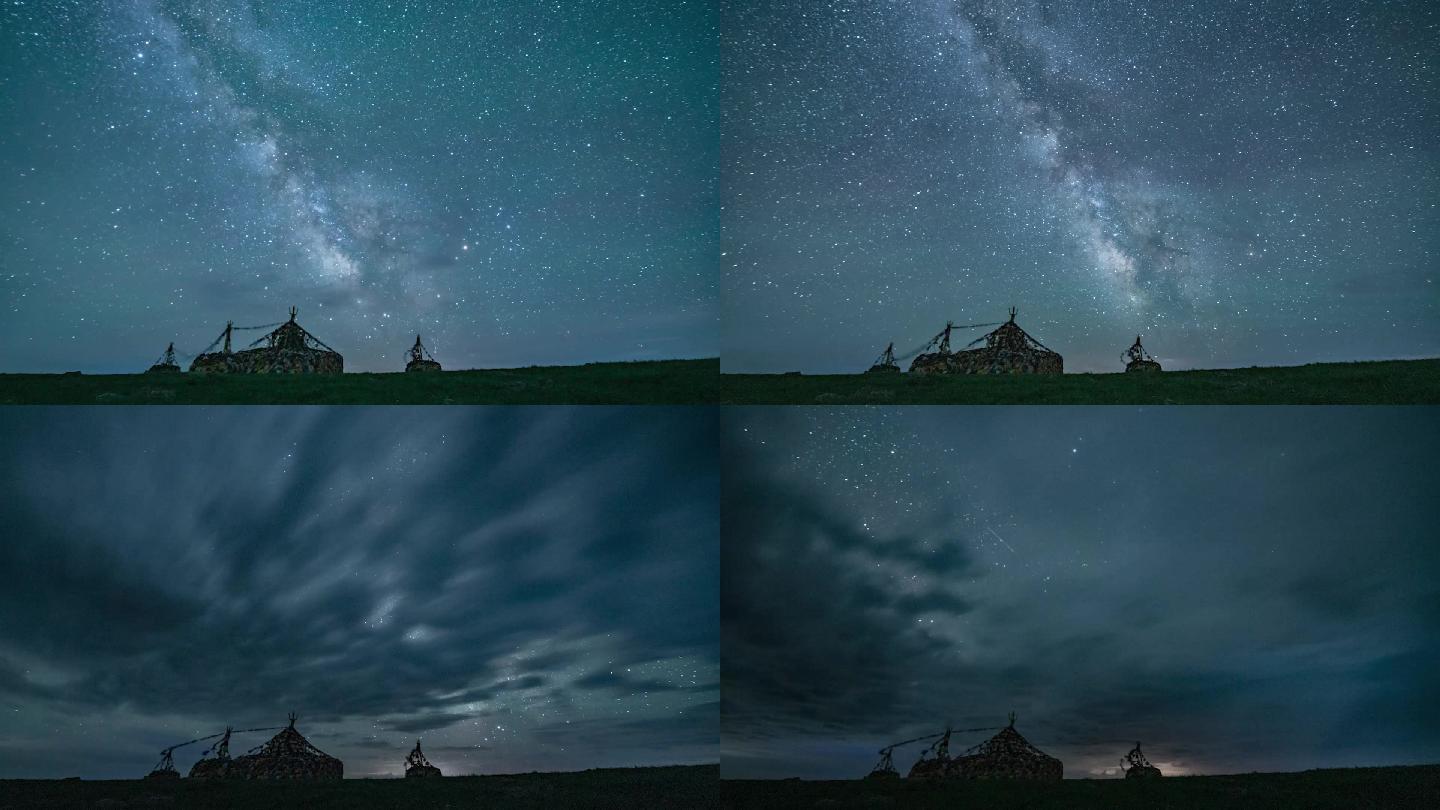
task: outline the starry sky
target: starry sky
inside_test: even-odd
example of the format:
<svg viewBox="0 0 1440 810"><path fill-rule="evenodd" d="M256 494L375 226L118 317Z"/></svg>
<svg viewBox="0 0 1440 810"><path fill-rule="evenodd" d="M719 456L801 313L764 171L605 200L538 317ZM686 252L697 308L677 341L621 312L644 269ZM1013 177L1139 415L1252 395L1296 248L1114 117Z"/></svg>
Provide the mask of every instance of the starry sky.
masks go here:
<svg viewBox="0 0 1440 810"><path fill-rule="evenodd" d="M1002 726L1013 709L1021 734L1063 762L1068 777L1110 777L1135 740L1166 774L1220 773L1436 762L1440 754L1440 552L1434 541L1440 424L1414 408L1310 408L1300 420L1292 408L909 408L732 409L725 417L722 552L722 777L860 778L873 767L881 746L944 729ZM920 752L914 745L897 751L894 764L906 773ZM989 733L958 736L951 751L980 743Z"/></svg>
<svg viewBox="0 0 1440 810"><path fill-rule="evenodd" d="M0 726L0 778L140 778L154 766L161 748L225 729L282 726L291 710L309 741L344 762L347 777L398 776L417 736L432 762L450 775L714 762L718 759L718 478L715 413L698 409L515 408L473 409L217 408L131 409L123 420L91 408L9 409L0 431ZM232 741L232 755L262 744L271 734L250 734ZM204 746L178 750L175 764L186 773Z"/></svg>
<svg viewBox="0 0 1440 810"><path fill-rule="evenodd" d="M201 352L230 320L241 326L280 321L294 304L305 327L344 355L349 371L399 370L417 331L448 369L715 355L718 351L718 14L711 4L692 0L519 3L467 0L292 3L279 0L4 0L0 10L0 367L7 371L129 372L146 368L172 339L182 354Z"/></svg>
<svg viewBox="0 0 1440 810"><path fill-rule="evenodd" d="M1021 326L1065 357L1067 371L1121 371L1120 355L1138 332L1165 368L1207 368L1440 356L1440 76L1440 8L1429 2L1248 0L1244 2L1055 2L1047 0L776 0L759 3L722 0L723 367L727 371L860 372L892 340L898 354L917 348L945 325L1000 321L1016 305Z"/></svg>

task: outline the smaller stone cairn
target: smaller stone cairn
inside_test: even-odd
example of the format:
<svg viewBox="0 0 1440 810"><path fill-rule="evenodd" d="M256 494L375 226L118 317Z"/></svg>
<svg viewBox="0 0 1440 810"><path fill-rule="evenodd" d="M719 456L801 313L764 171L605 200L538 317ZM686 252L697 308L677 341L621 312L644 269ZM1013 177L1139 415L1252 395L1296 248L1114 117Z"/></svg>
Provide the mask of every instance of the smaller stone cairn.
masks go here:
<svg viewBox="0 0 1440 810"><path fill-rule="evenodd" d="M1141 346L1141 337L1137 335L1135 343L1124 353L1123 357L1126 362L1126 372L1158 372L1162 370L1161 365Z"/></svg>
<svg viewBox="0 0 1440 810"><path fill-rule="evenodd" d="M897 373L902 372L894 355L892 341L865 373L878 373L882 374Z"/></svg>
<svg viewBox="0 0 1440 810"><path fill-rule="evenodd" d="M428 762L421 750L420 740L417 739L415 748L406 756L406 767L405 774L406 778L426 778L443 776L440 769Z"/></svg>
<svg viewBox="0 0 1440 810"><path fill-rule="evenodd" d="M441 366L421 343L421 336L417 334L415 343L408 352L409 358L405 370L407 372L437 372L442 370Z"/></svg>
<svg viewBox="0 0 1440 810"><path fill-rule="evenodd" d="M180 373L181 369L176 362L173 342L171 342L160 359L147 370L146 374L157 374Z"/></svg>
<svg viewBox="0 0 1440 810"><path fill-rule="evenodd" d="M1142 779L1161 778L1162 774L1159 769L1151 764L1141 751L1140 742L1137 741L1134 748L1121 761L1121 766L1127 779L1137 778Z"/></svg>

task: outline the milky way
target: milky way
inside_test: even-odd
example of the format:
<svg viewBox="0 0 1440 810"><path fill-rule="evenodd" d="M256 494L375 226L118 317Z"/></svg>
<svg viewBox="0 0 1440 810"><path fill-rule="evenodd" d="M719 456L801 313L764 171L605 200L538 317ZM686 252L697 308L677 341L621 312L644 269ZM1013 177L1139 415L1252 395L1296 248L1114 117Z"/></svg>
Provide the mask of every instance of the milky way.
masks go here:
<svg viewBox="0 0 1440 810"><path fill-rule="evenodd" d="M1066 356L1066 370L1117 371L1120 352L1138 332L1169 369L1427 356L1440 352L1440 295L1436 289L1440 162L1431 133L1437 124L1436 12L1426 3L1294 4L1085 3L851 0L826 3L724 4L722 82L726 370L861 370L885 344L918 345L945 324L997 321L1014 304L1026 329Z"/></svg>
<svg viewBox="0 0 1440 810"><path fill-rule="evenodd" d="M605 3L550 5L368 2L311 6L236 0L112 0L105 2L13 2L0 7L0 128L7 134L0 155L0 289L6 308L0 335L5 370L142 371L171 339L184 355L204 348L228 319L243 325L275 322L296 304L302 324L345 355L349 370L394 370L418 331L449 368L702 356L717 353L717 14L705 5L669 0L615 7Z"/></svg>

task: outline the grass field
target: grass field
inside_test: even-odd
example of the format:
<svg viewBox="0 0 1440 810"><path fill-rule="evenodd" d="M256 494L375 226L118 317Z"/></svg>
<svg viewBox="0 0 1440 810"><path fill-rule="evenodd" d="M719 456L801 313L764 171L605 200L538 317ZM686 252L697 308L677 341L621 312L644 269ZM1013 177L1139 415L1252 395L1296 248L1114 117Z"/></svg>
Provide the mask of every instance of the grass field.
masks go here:
<svg viewBox="0 0 1440 810"><path fill-rule="evenodd" d="M715 359L615 363L429 373L349 373L338 375L211 375L186 373L166 375L0 374L0 404L697 404L717 401L719 361Z"/></svg>
<svg viewBox="0 0 1440 810"><path fill-rule="evenodd" d="M276 808L543 808L699 808L720 806L717 794L718 765L618 769L605 769L568 773L451 777L434 780L399 779L349 780L328 783L272 782L210 782L184 779L172 782L25 780L0 780L0 810L15 808L154 808L195 809L222 808L269 810Z"/></svg>
<svg viewBox="0 0 1440 810"><path fill-rule="evenodd" d="M1318 364L1292 367L1269 367L1163 372L1159 374L1067 374L1056 376L912 376L908 374L800 375L721 374L719 401L724 404L1440 404L1440 359Z"/></svg>
<svg viewBox="0 0 1440 810"><path fill-rule="evenodd" d="M1440 805L1440 765L1318 770L1295 773L1263 773L1221 776L1164 777L1154 781L1126 780L1067 780L1052 783L974 782L941 784L898 780L883 784L867 780L837 781L757 781L723 780L720 786L723 808L985 808L992 810L1023 808L1027 810L1101 808L1148 810L1192 808L1331 808L1434 808Z"/></svg>

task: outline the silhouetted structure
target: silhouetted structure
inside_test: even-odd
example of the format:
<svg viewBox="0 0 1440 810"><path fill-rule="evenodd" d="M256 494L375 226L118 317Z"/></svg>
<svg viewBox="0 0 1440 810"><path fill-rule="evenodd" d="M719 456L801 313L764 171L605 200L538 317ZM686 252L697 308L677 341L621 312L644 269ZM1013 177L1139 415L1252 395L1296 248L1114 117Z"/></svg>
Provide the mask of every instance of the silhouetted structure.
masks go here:
<svg viewBox="0 0 1440 810"><path fill-rule="evenodd" d="M179 779L180 775L174 766L172 755L173 749L166 749L161 752L161 759L157 765L144 779L162 780Z"/></svg>
<svg viewBox="0 0 1440 810"><path fill-rule="evenodd" d="M223 778L227 776L231 761L229 753L229 744L233 730L227 727L219 743L202 753L202 758L193 765L188 776L193 779ZM213 752L213 758L205 758Z"/></svg>
<svg viewBox="0 0 1440 810"><path fill-rule="evenodd" d="M422 344L420 335L417 334L415 343L408 353L410 358L404 371L411 372L442 371L441 366Z"/></svg>
<svg viewBox="0 0 1440 810"><path fill-rule="evenodd" d="M867 775L866 779L898 779L899 775L893 764L893 753L894 749L908 744L945 736L945 746L948 751L948 741L949 729L942 735L932 734L895 743L879 750L881 758L873 770ZM922 752L922 760L926 754Z"/></svg>
<svg viewBox="0 0 1440 810"><path fill-rule="evenodd" d="M919 354L910 365L911 374L1059 374L1063 372L1063 358L1026 333L1015 321L1016 310L1012 307L1009 320L993 331L969 344L965 350L951 353L950 348L951 331L955 328L950 322L930 343L938 345L936 352ZM979 348L968 348L982 342L986 345Z"/></svg>
<svg viewBox="0 0 1440 810"><path fill-rule="evenodd" d="M1126 363L1126 372L1158 372L1162 370L1160 364L1141 346L1141 338L1138 334L1135 342L1122 356Z"/></svg>
<svg viewBox="0 0 1440 810"><path fill-rule="evenodd" d="M313 336L296 322L296 309L291 307L289 321L280 324L278 328L255 341L245 350L232 353L231 346L233 331L238 328L264 328L260 327L235 327L230 321L215 342L193 360L190 370L208 373L270 373L277 374L342 373L344 360L340 354ZM223 341L223 349L218 352L209 351Z"/></svg>
<svg viewBox="0 0 1440 810"><path fill-rule="evenodd" d="M867 373L899 373L901 370L896 360L893 349L893 342L891 342L867 371Z"/></svg>
<svg viewBox="0 0 1440 810"><path fill-rule="evenodd" d="M958 757L949 757L950 730L938 742L921 755L921 759L911 769L909 777L913 779L1008 779L1045 781L1062 779L1064 765L1057 759L1044 754L1014 729L1015 714L1010 713L1010 724L988 740L967 750ZM936 755L932 758L925 756L932 750Z"/></svg>
<svg viewBox="0 0 1440 810"><path fill-rule="evenodd" d="M343 778L343 762L318 750L294 728L296 717L293 713L289 716L290 724L261 747L257 753L250 753L232 760L226 777L259 780L326 780Z"/></svg>
<svg viewBox="0 0 1440 810"><path fill-rule="evenodd" d="M343 762L321 751L306 740L295 728L295 714L289 716L289 724L267 742L244 755L232 759L228 753L232 730L227 728L224 734L200 739L211 739L221 735L221 741L205 753L214 753L213 757L203 758L192 767L189 777L199 779L298 780L320 780L341 779L343 775ZM275 729L245 729L244 731L266 731ZM167 753L180 746L173 746Z"/></svg>
<svg viewBox="0 0 1440 810"><path fill-rule="evenodd" d="M181 370L175 360L174 346L172 341L161 357L148 369L146 373L180 373Z"/></svg>
<svg viewBox="0 0 1440 810"><path fill-rule="evenodd" d="M1137 741L1134 748L1121 761L1121 766L1127 779L1134 778L1156 778L1162 775L1161 771L1150 763L1140 750L1140 742Z"/></svg>
<svg viewBox="0 0 1440 810"><path fill-rule="evenodd" d="M405 774L406 778L415 778L438 777L443 776L440 770L427 761L421 750L420 740L417 739L415 748L406 758L406 767Z"/></svg>
<svg viewBox="0 0 1440 810"><path fill-rule="evenodd" d="M919 759L911 768L908 774L908 778L915 779L928 779L943 778L949 775L952 762L949 752L949 745L952 732L948 727L937 741L922 751Z"/></svg>

